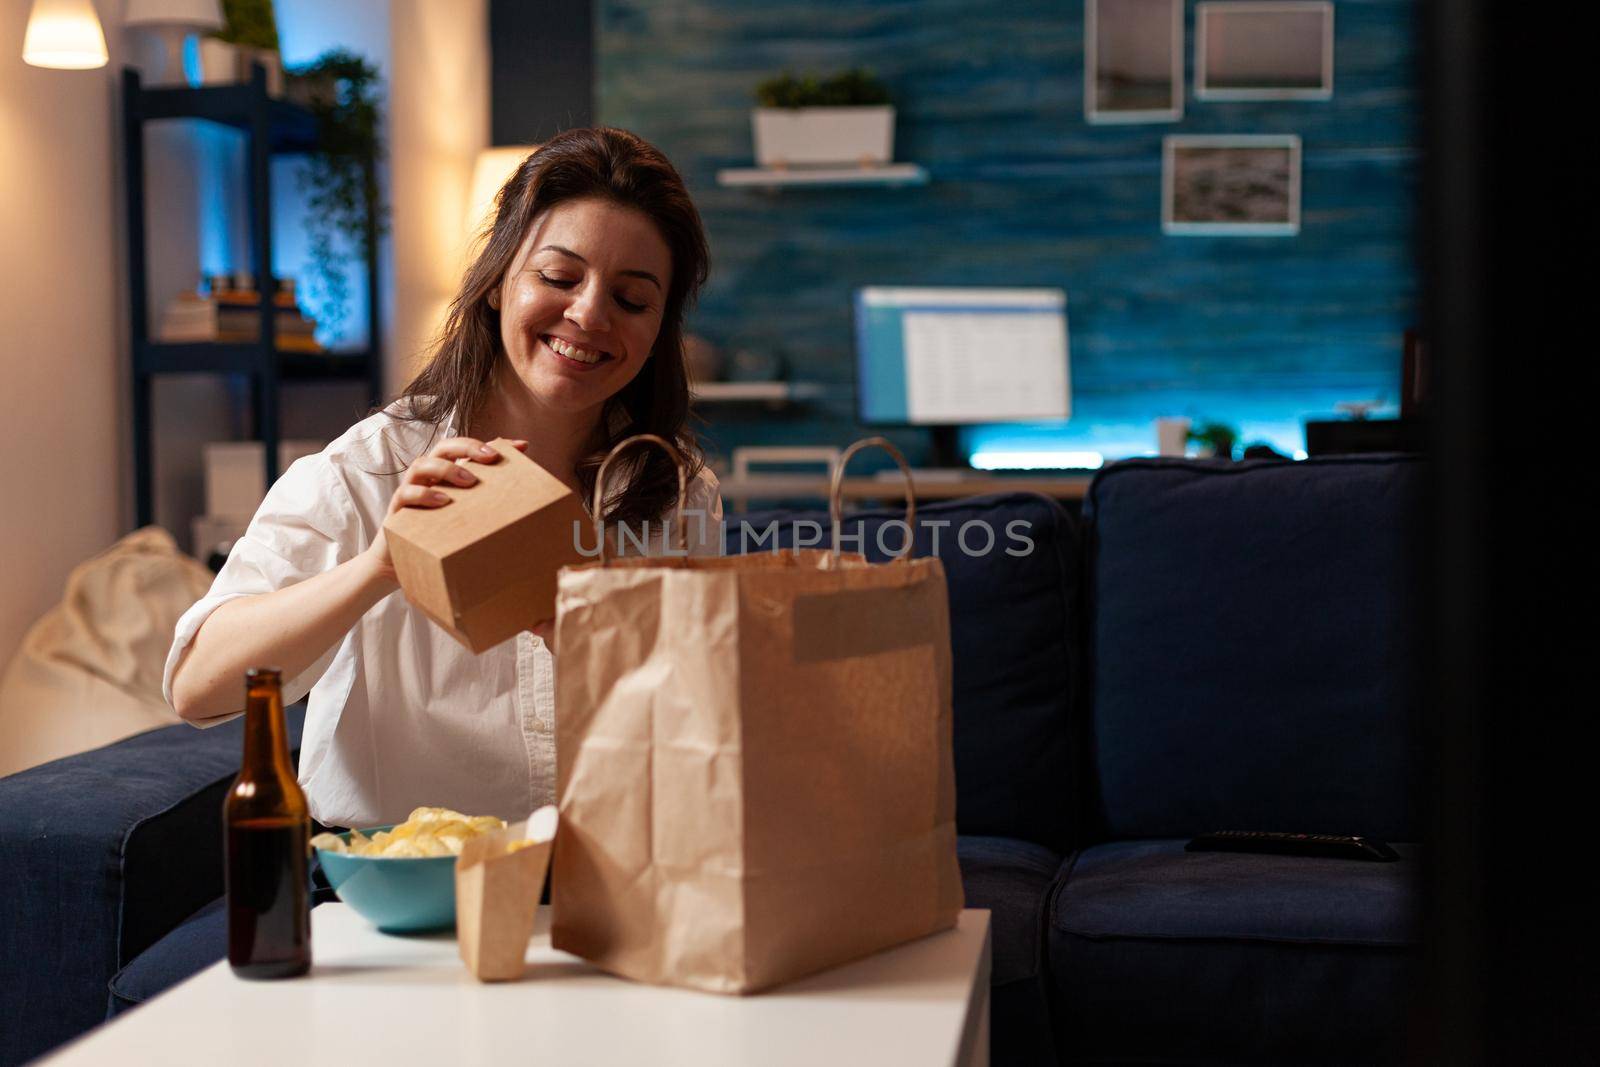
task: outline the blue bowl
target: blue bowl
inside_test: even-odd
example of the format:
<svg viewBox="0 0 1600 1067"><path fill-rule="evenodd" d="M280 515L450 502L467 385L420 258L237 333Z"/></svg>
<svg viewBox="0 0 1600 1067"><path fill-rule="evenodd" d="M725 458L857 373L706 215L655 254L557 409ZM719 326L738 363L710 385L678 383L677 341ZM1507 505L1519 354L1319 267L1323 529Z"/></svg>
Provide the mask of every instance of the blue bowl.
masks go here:
<svg viewBox="0 0 1600 1067"><path fill-rule="evenodd" d="M393 858L361 856L316 849L317 857L332 887L340 899L385 932L416 932L449 929L455 926L455 857ZM362 831L368 836L394 828L392 824ZM349 832L340 835L348 844Z"/></svg>

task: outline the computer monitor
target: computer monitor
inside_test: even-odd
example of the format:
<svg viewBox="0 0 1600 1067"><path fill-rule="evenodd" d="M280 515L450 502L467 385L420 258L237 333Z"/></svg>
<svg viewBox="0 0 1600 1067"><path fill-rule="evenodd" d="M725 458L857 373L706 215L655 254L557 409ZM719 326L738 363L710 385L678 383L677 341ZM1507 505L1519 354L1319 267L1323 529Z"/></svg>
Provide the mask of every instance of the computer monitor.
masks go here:
<svg viewBox="0 0 1600 1067"><path fill-rule="evenodd" d="M1046 422L1070 417L1070 380L1065 291L1051 288L939 288L868 287L857 290L855 311L858 415L865 425L952 426L1001 422Z"/></svg>

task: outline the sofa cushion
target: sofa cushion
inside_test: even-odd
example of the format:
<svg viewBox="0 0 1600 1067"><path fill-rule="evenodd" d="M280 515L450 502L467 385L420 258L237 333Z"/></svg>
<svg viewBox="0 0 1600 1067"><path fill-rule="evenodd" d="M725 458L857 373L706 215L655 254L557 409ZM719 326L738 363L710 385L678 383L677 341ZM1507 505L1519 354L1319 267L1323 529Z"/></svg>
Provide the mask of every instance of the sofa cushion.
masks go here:
<svg viewBox="0 0 1600 1067"><path fill-rule="evenodd" d="M107 1016L114 1016L151 998L226 957L227 951L227 928L226 897L219 897L194 913L117 973L109 984L110 997Z"/></svg>
<svg viewBox="0 0 1600 1067"><path fill-rule="evenodd" d="M105 1019L107 983L117 970L223 889L221 810L223 797L240 764L243 719L204 730L185 724L144 733L105 747L58 760L0 779L0 899L5 901L8 919L0 924L0 1019L29 1019L28 1026L0 1026L0 1064L26 1062ZM297 750L305 706L287 708L291 747Z"/></svg>
<svg viewBox="0 0 1600 1067"><path fill-rule="evenodd" d="M1378 456L1220 464L1145 459L1116 464L1097 476L1085 504L1089 548L1090 750L1103 839L1174 837L1225 829L1367 834L1394 841L1417 838L1409 807L1412 665L1418 658L1409 608L1412 586L1406 554L1411 509L1419 493L1424 464L1404 457Z"/></svg>
<svg viewBox="0 0 1600 1067"><path fill-rule="evenodd" d="M1050 987L1044 961L1044 933L1050 892L1062 860L1058 853L1035 844L1003 838L963 836L958 838L958 856L963 878L966 907L990 910L991 963L991 1061L997 1064L1053 1064L1056 1060L1049 1010Z"/></svg>
<svg viewBox="0 0 1600 1067"><path fill-rule="evenodd" d="M958 828L963 834L992 835L1036 842L1064 851L1071 839L1070 800L1073 763L1068 737L1068 703L1076 662L1076 527L1071 517L1054 501L1036 494L1014 493L970 498L920 507L914 544L917 556L938 554L947 573L953 658L954 726ZM802 544L820 545L829 529L827 511L788 511L729 516L725 534L729 554ZM871 560L882 562L901 545L902 529L883 525L904 520L902 510L851 513L843 523L847 551L859 544Z"/></svg>
<svg viewBox="0 0 1600 1067"><path fill-rule="evenodd" d="M962 873L966 907L991 910L993 984L1000 985L1037 976L1043 969L1043 934L1048 893L1060 868L1062 856L1045 847L1012 839L963 835L958 838L958 857Z"/></svg>
<svg viewBox="0 0 1600 1067"><path fill-rule="evenodd" d="M149 999L226 957L227 951L227 921L224 896L204 905L118 972L109 983L108 1018ZM311 907L338 900L319 865L314 860L311 870L312 886L309 900ZM321 830L317 823L313 823L313 830Z"/></svg>
<svg viewBox="0 0 1600 1067"><path fill-rule="evenodd" d="M1387 1062L1399 1059L1417 937L1414 907L1419 853L1413 846L1397 845L1403 859L1392 863L1215 852L1187 853L1182 840L1113 842L1088 849L1066 862L1051 905L1048 950L1062 1032L1069 1035L1073 1053L1087 1061L1234 1062Z"/></svg>

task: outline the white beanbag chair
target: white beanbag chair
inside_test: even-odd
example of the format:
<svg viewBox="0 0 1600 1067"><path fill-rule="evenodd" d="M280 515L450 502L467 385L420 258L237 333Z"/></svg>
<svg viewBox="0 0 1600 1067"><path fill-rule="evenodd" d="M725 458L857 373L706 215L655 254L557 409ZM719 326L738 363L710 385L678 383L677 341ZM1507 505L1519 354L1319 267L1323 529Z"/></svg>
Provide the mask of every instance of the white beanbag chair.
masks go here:
<svg viewBox="0 0 1600 1067"><path fill-rule="evenodd" d="M77 566L69 575L63 600L31 627L0 681L0 776L110 743L132 735L181 721L162 697L162 671L179 616L209 589L213 576L204 566L181 552L165 529L152 525L128 535L102 553Z"/></svg>

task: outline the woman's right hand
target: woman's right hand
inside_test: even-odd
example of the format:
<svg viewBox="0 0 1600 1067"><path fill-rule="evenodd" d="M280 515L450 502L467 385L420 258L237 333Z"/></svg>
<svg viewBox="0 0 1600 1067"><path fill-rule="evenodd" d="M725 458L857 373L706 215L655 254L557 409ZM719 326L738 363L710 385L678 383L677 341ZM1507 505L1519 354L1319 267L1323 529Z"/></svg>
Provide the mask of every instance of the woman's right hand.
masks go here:
<svg viewBox="0 0 1600 1067"><path fill-rule="evenodd" d="M475 485L479 479L460 460L491 464L500 461L500 454L476 438L457 437L442 441L412 463L402 476L400 484L391 498L387 514L392 514L404 507L436 508L448 505L452 498L435 487L443 483L463 489ZM364 552L389 584L397 582L384 531L380 528L378 535ZM526 451L527 441L517 440L510 442L520 450Z"/></svg>

